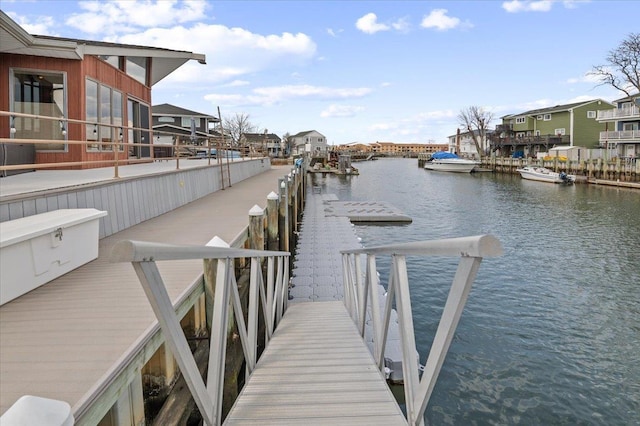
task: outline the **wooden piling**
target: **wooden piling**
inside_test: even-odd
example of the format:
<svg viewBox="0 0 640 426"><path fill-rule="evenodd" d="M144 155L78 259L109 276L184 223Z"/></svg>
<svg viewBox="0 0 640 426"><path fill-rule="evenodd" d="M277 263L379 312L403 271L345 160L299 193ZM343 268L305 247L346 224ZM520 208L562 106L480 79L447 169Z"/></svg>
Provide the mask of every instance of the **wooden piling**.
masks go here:
<svg viewBox="0 0 640 426"><path fill-rule="evenodd" d="M278 204L279 196L274 192L270 192L267 197L267 249L269 250L278 251L278 219L279 213Z"/></svg>
<svg viewBox="0 0 640 426"><path fill-rule="evenodd" d="M249 231L248 235L249 239L249 248L257 250L264 250L265 245L264 228L264 210L257 205L254 205L249 212Z"/></svg>

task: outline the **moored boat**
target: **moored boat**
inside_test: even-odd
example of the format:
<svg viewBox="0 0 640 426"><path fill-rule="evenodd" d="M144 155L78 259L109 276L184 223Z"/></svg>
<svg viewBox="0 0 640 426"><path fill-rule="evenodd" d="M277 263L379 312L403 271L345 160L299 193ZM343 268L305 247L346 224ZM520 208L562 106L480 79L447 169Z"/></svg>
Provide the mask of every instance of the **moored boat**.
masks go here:
<svg viewBox="0 0 640 426"><path fill-rule="evenodd" d="M571 184L575 182L576 176L567 174L563 172L558 173L543 167L531 166L526 166L520 169L516 169L521 175L521 177L525 179L546 182L564 184Z"/></svg>
<svg viewBox="0 0 640 426"><path fill-rule="evenodd" d="M437 152L432 155L431 159L425 162L424 168L430 170L454 172L470 173L474 168L480 164L478 161L460 158L455 154L447 152Z"/></svg>

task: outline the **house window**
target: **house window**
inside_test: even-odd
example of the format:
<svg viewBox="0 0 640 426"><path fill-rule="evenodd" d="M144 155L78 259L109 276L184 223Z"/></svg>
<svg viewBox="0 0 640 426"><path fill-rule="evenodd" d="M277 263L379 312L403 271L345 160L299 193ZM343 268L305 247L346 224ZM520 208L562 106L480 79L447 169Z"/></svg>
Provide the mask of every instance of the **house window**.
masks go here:
<svg viewBox="0 0 640 426"><path fill-rule="evenodd" d="M14 112L34 115L54 117L66 117L66 75L62 73L11 70L10 78L13 83L12 88L13 89L11 106ZM66 131L63 135L64 123L57 120L51 120L22 117L16 117L13 122L16 132L12 134L12 138L49 140L55 142L49 143L35 144L35 149L39 151L66 151Z"/></svg>
<svg viewBox="0 0 640 426"><path fill-rule="evenodd" d="M540 136L541 134L540 130L536 130L535 132L535 136Z"/></svg>
<svg viewBox="0 0 640 426"><path fill-rule="evenodd" d="M559 129L555 129L554 134L557 135L565 135L565 128L557 128Z"/></svg>
<svg viewBox="0 0 640 426"><path fill-rule="evenodd" d="M591 118L592 119L596 118L596 111L587 111L587 118Z"/></svg>
<svg viewBox="0 0 640 426"><path fill-rule="evenodd" d="M126 73L133 78L143 84L147 85L147 57L126 57Z"/></svg>
<svg viewBox="0 0 640 426"><path fill-rule="evenodd" d="M191 127L191 123L192 117L182 117L181 120L181 126L186 128L190 128ZM201 118L192 118L195 122L196 128L200 128L201 126Z"/></svg>
<svg viewBox="0 0 640 426"><path fill-rule="evenodd" d="M543 118L543 116L542 115L538 115L536 118L538 119L536 120L542 120Z"/></svg>
<svg viewBox="0 0 640 426"><path fill-rule="evenodd" d="M129 158L147 158L151 156L150 143L150 107L147 105L130 98L127 101L127 121L128 133L129 153Z"/></svg>
<svg viewBox="0 0 640 426"><path fill-rule="evenodd" d="M544 114L543 120L546 121L550 121L551 119L551 114Z"/></svg>
<svg viewBox="0 0 640 426"><path fill-rule="evenodd" d="M526 122L526 117L517 117L516 119L516 123L518 124L522 124Z"/></svg>
<svg viewBox="0 0 640 426"><path fill-rule="evenodd" d="M91 143L87 145L87 151L112 151L113 147L112 143L122 139L123 111L123 98L122 93L109 87L89 79L86 79L86 122L86 140ZM120 146L121 152L124 148Z"/></svg>
<svg viewBox="0 0 640 426"><path fill-rule="evenodd" d="M158 118L158 122L163 123L173 123L175 122L175 118L166 116L162 116Z"/></svg>
<svg viewBox="0 0 640 426"><path fill-rule="evenodd" d="M120 58L119 56L107 55L100 55L99 58L100 59L106 62L112 66L117 69L120 69Z"/></svg>

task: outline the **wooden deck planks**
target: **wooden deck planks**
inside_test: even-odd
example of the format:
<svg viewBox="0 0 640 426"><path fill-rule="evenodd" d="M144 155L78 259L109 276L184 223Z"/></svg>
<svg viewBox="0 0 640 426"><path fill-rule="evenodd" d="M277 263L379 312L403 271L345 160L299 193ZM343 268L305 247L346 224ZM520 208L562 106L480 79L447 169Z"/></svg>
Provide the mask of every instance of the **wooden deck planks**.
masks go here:
<svg viewBox="0 0 640 426"><path fill-rule="evenodd" d="M406 420L367 348L341 301L331 302L300 303L290 306L258 364L225 421L229 425L258 424L303 424L307 425L322 424L340 424L385 425L406 424Z"/></svg>

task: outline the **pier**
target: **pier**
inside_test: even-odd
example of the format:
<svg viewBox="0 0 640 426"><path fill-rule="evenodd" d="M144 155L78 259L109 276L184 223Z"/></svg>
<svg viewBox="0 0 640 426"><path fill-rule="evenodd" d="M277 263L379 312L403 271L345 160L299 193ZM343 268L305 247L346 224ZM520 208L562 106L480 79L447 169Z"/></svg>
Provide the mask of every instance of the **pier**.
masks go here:
<svg viewBox="0 0 640 426"><path fill-rule="evenodd" d="M403 372L410 424L420 421L482 257L500 255L499 242L487 236L366 249L358 246L334 247L331 268L343 278L333 279L335 294L316 297L317 304L295 300L295 292L304 289L301 281L291 289L293 300L289 303L289 250L277 251L292 244L310 228L298 224L305 201L304 174L286 167L259 167L239 181L164 212L117 231L122 218L134 219L135 214L109 210L111 233L101 236L97 259L0 307L0 369L2 380L0 413L5 413L24 394L67 402L76 424L137 424L144 422L149 390L171 386L181 373L205 423L322 424L329 422L367 424L399 424L407 422L386 385L384 358L391 322L399 324ZM461 259L430 355L424 365L426 374L419 375L406 277L405 255L457 256ZM5 195L0 213L18 216L45 196L62 197L60 188L41 189L21 200L18 194ZM394 272L386 298L381 301L374 259L382 255L392 255ZM192 351L209 342L209 365L206 384L201 376ZM286 226L278 232L275 250L270 224L277 209L277 222ZM228 371L229 355L244 375ZM174 185L189 188L188 177L180 175ZM392 315L392 303L400 307L397 316ZM132 177L130 184L152 177ZM71 189L104 191L98 187ZM121 195L127 200L133 195L125 191ZM243 388L238 378L246 376Z"/></svg>

